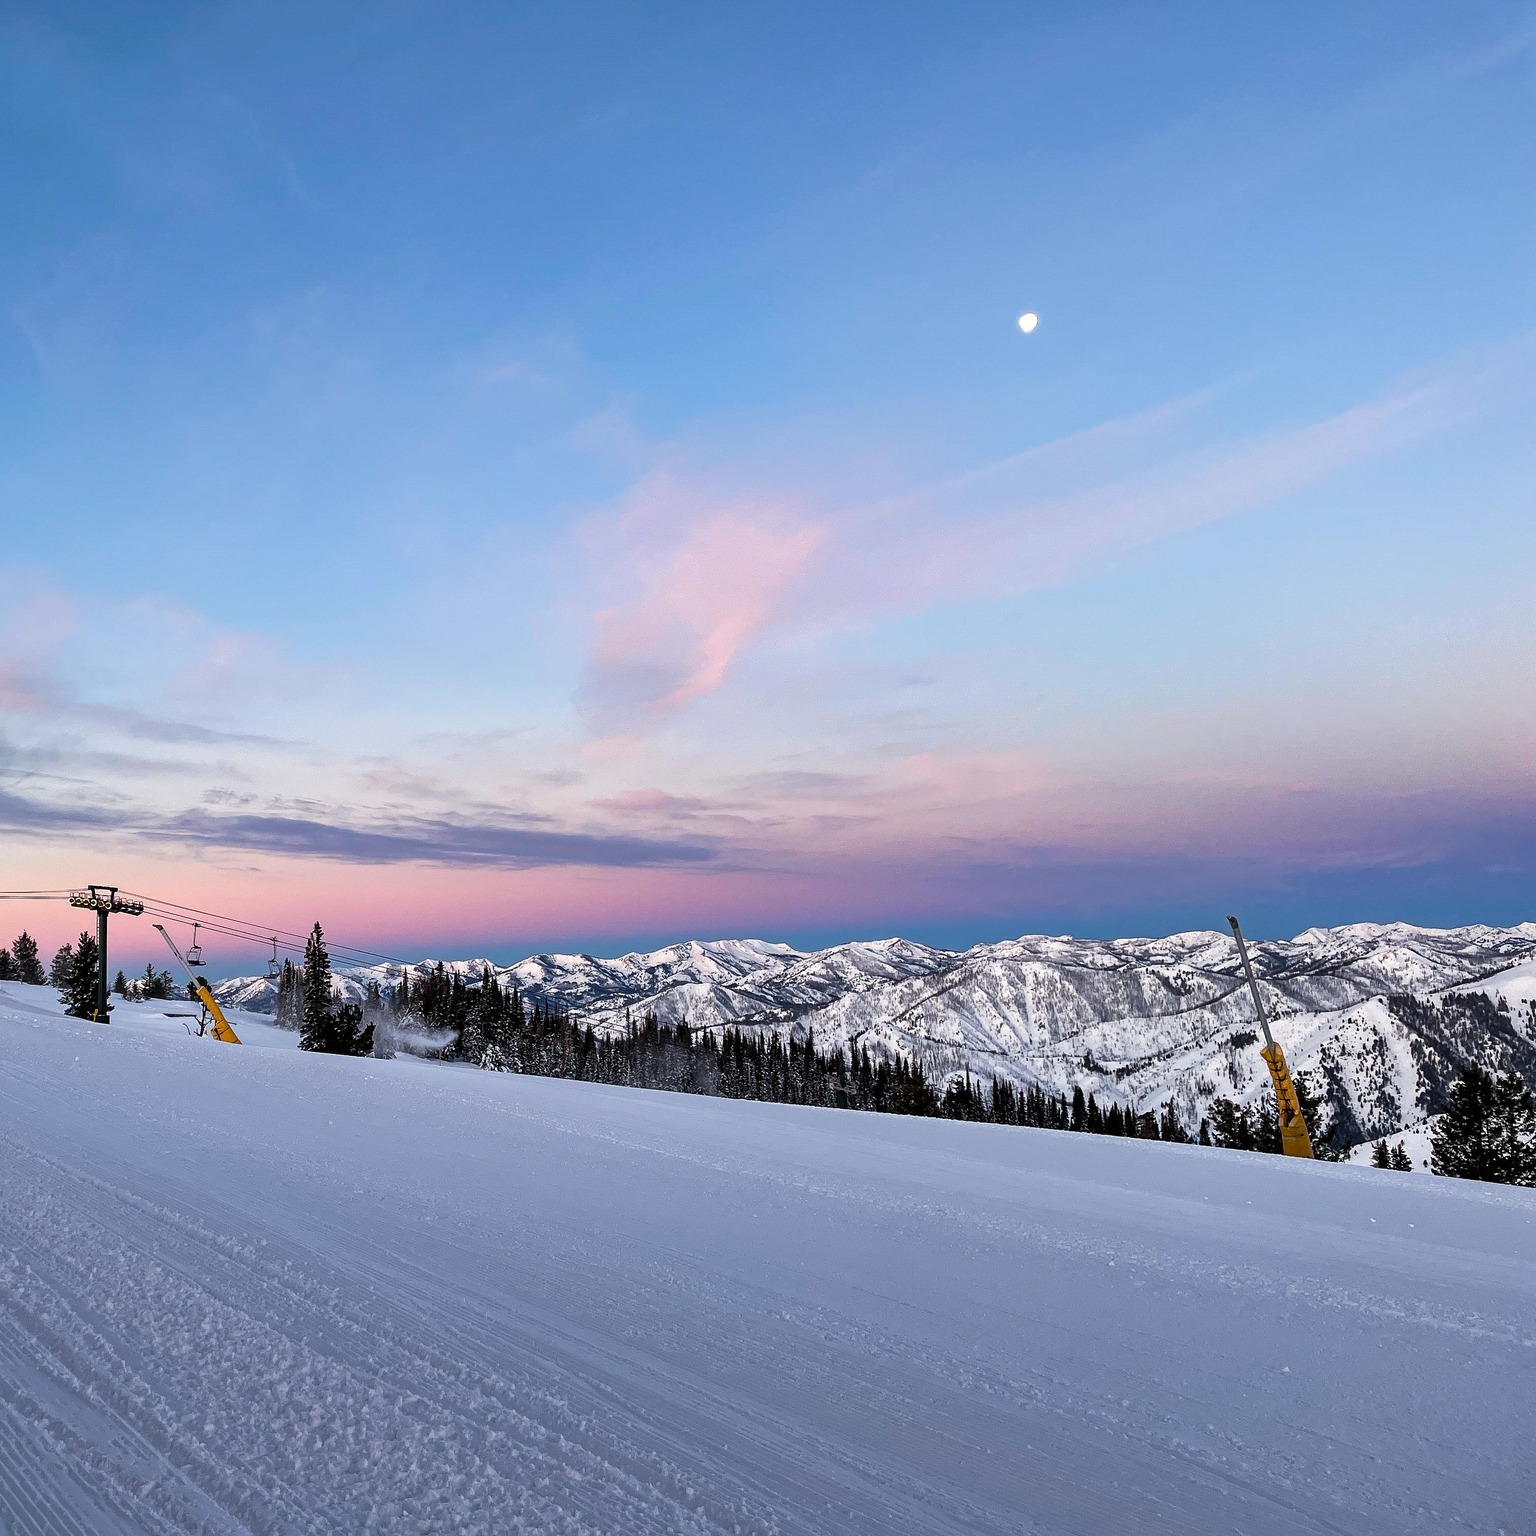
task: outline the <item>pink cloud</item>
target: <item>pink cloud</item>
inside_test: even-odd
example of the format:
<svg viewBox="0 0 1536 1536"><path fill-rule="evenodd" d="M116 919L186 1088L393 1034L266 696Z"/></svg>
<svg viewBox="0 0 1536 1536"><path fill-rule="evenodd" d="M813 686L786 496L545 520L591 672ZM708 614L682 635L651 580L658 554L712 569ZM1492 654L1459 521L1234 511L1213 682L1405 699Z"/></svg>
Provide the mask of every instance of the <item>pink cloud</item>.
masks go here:
<svg viewBox="0 0 1536 1536"><path fill-rule="evenodd" d="M619 601L596 613L597 638L590 664L589 692L603 711L664 713L718 689L743 646L763 631L776 616L790 587L802 577L825 540L825 529L791 506L771 503L714 500L665 476L645 485L623 517L608 532L629 592Z"/></svg>
<svg viewBox="0 0 1536 1536"><path fill-rule="evenodd" d="M657 472L635 490L616 517L593 524L599 566L624 593L598 610L587 692L599 716L618 716L632 731L720 688L746 648L777 624L803 636L947 603L1028 593L1069 580L1094 563L1181 532L1267 506L1319 484L1353 464L1407 445L1469 416L1529 365L1532 348L1523 344L1455 360L1326 419L1216 443L1201 418L1212 397L1204 392L1091 429L890 500L811 511L800 499L711 494L673 472Z"/></svg>
<svg viewBox="0 0 1536 1536"><path fill-rule="evenodd" d="M613 796L594 799L591 803L594 809L624 816L690 816L712 808L712 803L698 796L678 796L657 788L645 788L626 791Z"/></svg>

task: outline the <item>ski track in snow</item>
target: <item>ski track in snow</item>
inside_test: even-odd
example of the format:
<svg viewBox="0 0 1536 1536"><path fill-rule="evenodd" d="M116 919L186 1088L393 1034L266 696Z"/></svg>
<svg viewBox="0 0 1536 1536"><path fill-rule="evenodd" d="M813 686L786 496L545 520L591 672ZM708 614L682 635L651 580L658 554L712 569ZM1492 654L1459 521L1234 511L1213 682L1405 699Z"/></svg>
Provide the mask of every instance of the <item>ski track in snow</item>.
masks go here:
<svg viewBox="0 0 1536 1536"><path fill-rule="evenodd" d="M59 1018L44 990L10 988L0 999L0 1526L6 1536L135 1532L715 1533L1016 1532L1380 1533L1532 1530L1536 1375L1536 1193L1142 1142L692 1098L428 1065L306 1057L274 1029L239 1049L152 1030L130 1005L107 1027Z"/></svg>

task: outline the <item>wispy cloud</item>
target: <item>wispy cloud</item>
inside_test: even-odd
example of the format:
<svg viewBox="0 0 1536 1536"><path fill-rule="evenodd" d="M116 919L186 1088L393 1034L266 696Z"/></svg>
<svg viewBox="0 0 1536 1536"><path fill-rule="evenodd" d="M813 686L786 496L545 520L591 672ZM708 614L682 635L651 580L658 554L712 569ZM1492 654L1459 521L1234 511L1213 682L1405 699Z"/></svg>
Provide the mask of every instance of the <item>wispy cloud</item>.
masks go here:
<svg viewBox="0 0 1536 1536"><path fill-rule="evenodd" d="M634 868L705 863L715 856L710 846L696 842L418 818L374 826L272 814L218 815L198 810L186 812L147 829L153 836L225 848L315 857L367 864L422 863L525 868L571 865Z"/></svg>
<svg viewBox="0 0 1536 1536"><path fill-rule="evenodd" d="M1213 440L1205 415L1215 396L1207 390L876 503L838 507L713 492L675 467L650 475L613 515L592 524L592 548L603 579L624 593L598 610L585 695L601 728L642 734L680 706L717 690L745 649L774 628L799 637L959 601L1019 595L1071 580L1099 563L1178 533L1278 503L1374 456L1385 455L1468 418L1516 372L1529 369L1532 346L1524 342L1451 360L1333 416L1241 437Z"/></svg>
<svg viewBox="0 0 1536 1536"><path fill-rule="evenodd" d="M1281 502L1370 457L1393 451L1465 419L1511 367L1527 362L1528 347L1455 360L1438 370L1402 381L1383 395L1326 418L1192 451L1171 444L1206 397L1196 396L926 487L894 502L855 510L840 516L817 583L806 589L811 608L796 615L802 622L867 618L884 612L920 609L955 600L1019 594L1059 584L1100 562L1175 534ZM1081 488L1065 493L1062 482L1073 477Z"/></svg>
<svg viewBox="0 0 1536 1536"><path fill-rule="evenodd" d="M818 552L826 532L792 506L765 502L718 500L665 474L652 477L630 498L621 516L604 527L626 596L595 614L596 634L586 692L597 714L607 723L662 713L718 688L737 653L773 619L789 589Z"/></svg>
<svg viewBox="0 0 1536 1536"><path fill-rule="evenodd" d="M0 788L0 828L15 833L46 834L114 830L125 824L122 814L106 807L78 803L54 803Z"/></svg>
<svg viewBox="0 0 1536 1536"><path fill-rule="evenodd" d="M519 825L505 822L423 817L347 818L335 813L305 815L272 811L224 812L199 807L168 815L125 804L86 804L76 799L51 799L0 788L0 829L17 834L44 836L115 832L150 841L377 865L416 863L515 869L579 866L640 869L706 864L717 856L713 844L704 838L679 839Z"/></svg>

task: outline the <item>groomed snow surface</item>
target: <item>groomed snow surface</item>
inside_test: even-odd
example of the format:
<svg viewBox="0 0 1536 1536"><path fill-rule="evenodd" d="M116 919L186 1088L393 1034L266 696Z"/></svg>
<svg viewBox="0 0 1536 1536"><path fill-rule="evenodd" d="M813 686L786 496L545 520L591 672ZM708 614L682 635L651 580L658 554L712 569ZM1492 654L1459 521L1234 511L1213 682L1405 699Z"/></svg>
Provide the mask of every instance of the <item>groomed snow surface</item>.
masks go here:
<svg viewBox="0 0 1536 1536"><path fill-rule="evenodd" d="M49 990L0 985L0 1531L11 1533L222 1532L728 1532L1376 1533L1536 1531L1536 1193L1161 1144L629 1091L426 1064L312 1057L260 1022L241 1049L187 1037L163 1005L122 1006L108 1027L62 1019Z"/></svg>

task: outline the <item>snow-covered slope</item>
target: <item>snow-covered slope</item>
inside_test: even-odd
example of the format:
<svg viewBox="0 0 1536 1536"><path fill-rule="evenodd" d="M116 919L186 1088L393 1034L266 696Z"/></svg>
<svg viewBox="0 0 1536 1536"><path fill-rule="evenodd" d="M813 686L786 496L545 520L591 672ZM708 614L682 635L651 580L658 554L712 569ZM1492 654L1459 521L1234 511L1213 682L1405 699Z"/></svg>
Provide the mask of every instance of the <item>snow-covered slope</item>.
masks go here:
<svg viewBox="0 0 1536 1536"><path fill-rule="evenodd" d="M108 1027L62 1019L45 989L0 986L0 1531L36 1533L669 1533L1177 1533L1378 1536L1530 1530L1536 1397L1536 1193L1170 1145L649 1093L433 1065L305 1056L284 1032L242 1020L262 1049L188 1038L162 1007L123 1005Z"/></svg>
<svg viewBox="0 0 1536 1536"><path fill-rule="evenodd" d="M1218 1093L1249 1101L1269 1091L1255 1046L1253 1014L1230 932L1200 931L1160 938L1106 941L1030 936L953 953L898 939L848 944L810 953L756 940L693 942L612 959L546 953L496 970L503 983L565 1007L603 1031L652 1008L666 1023L686 1019L697 1029L732 1024L815 1032L818 1041L914 1055L937 1077L961 1071L1069 1092L1075 1087L1141 1109L1173 1104L1192 1126ZM1443 1107L1444 1088L1467 1058L1536 1075L1536 924L1444 930L1360 923L1252 946L1264 992L1294 1069L1311 1072L1327 1088L1351 1141L1387 1134ZM1505 1040L1439 1017L1440 995L1482 989L1497 997L1501 984L1510 990L1514 1036ZM337 976L337 990L358 1001L371 980L387 991L407 968L418 974L435 961L409 967L377 965ZM223 983L220 994L243 1007L271 1007L270 985L258 978ZM490 962L470 959L450 966L477 978ZM1387 999L1427 999L1428 1013Z"/></svg>

